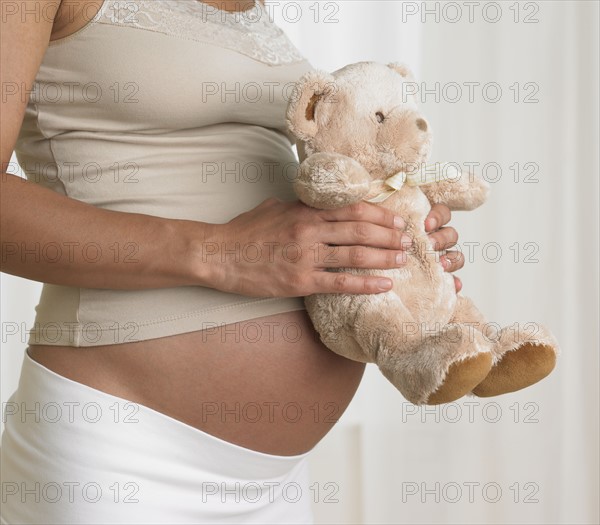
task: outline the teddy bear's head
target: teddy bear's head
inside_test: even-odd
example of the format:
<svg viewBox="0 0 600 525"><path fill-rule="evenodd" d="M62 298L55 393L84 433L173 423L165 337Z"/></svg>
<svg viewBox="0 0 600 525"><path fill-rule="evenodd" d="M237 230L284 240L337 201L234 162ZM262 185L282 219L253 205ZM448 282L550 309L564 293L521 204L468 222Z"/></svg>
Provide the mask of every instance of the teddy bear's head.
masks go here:
<svg viewBox="0 0 600 525"><path fill-rule="evenodd" d="M407 83L413 83L414 79L409 69L404 65L395 63L386 65L373 62L359 62L340 69L332 74L316 70L305 74L297 83L290 99L287 114L288 128L303 144L307 155L320 152L338 153L352 158L365 167L375 179L382 179L400 171L410 171L426 161L431 147L432 136L429 124L419 112L413 95L407 95Z"/></svg>

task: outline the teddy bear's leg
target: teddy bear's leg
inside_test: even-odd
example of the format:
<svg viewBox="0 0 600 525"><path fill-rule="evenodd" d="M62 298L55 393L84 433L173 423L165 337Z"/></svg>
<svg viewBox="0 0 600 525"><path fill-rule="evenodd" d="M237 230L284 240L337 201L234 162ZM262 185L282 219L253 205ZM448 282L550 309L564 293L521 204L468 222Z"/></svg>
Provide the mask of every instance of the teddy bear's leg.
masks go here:
<svg viewBox="0 0 600 525"><path fill-rule="evenodd" d="M470 298L458 295L458 302L452 322L468 322L484 333L486 339L492 343L491 351L493 359L493 366L490 372L482 382L473 389L472 393L481 397L489 397L518 390L534 384L545 377L551 372L555 365L558 346L554 337L547 329L534 323L529 323L522 328L505 327L496 335L489 330L490 324L472 302Z"/></svg>
<svg viewBox="0 0 600 525"><path fill-rule="evenodd" d="M348 359L365 363L373 362L353 337L351 328L356 310L355 304L360 303L359 295L345 296L338 294L313 294L305 297L306 309L321 340L330 350Z"/></svg>
<svg viewBox="0 0 600 525"><path fill-rule="evenodd" d="M377 294L377 300L372 303L366 300L357 314L354 325L354 335L358 343L406 399L415 404L436 404L450 402L467 394L486 377L492 367L491 343L485 339L482 333L470 326L456 322L441 327L436 331L429 330L421 323L417 323L398 297L392 291L384 294Z"/></svg>
<svg viewBox="0 0 600 525"><path fill-rule="evenodd" d="M483 352L467 361L460 361L452 365L448 371L443 385L428 398L427 404L437 404L446 403L458 398L454 391L463 391L462 383L475 381L478 373L483 374L482 380L489 375L493 362L493 355L491 351L493 347L493 341L486 338L482 331L486 324L486 320L470 298L457 294L457 301L455 310L448 326L458 325L468 336L467 341L475 342L476 339L478 344L487 348L490 352ZM487 372L483 375L485 369Z"/></svg>
<svg viewBox="0 0 600 525"><path fill-rule="evenodd" d="M552 333L546 327L533 323L528 323L524 326L509 326L501 329L497 341L492 350L494 357L494 366L486 378L472 390L474 395L481 397L487 397L499 395L519 390L534 384L550 374L555 366L558 349L558 344Z"/></svg>

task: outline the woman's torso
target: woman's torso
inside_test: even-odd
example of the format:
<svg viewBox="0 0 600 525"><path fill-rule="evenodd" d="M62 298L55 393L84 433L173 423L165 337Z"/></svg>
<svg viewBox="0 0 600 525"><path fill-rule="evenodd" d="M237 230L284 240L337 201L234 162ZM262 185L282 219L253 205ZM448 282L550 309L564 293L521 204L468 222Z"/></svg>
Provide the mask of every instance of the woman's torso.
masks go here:
<svg viewBox="0 0 600 525"><path fill-rule="evenodd" d="M27 150L32 156L21 154L20 161L31 162L48 147L56 158L62 154L74 166L69 173L77 183L65 186L65 194L110 209L217 223L225 222L273 194L292 201L294 194L276 164L294 164L281 129L272 128L273 118L259 108L269 96L269 111L285 112L280 92L310 66L286 47L269 51L267 45L257 52L231 26L237 22L215 10L227 20L224 27L201 25L205 35L197 41L198 20L184 17L204 16L206 9L195 0L131 0L111 12L104 11L105 24L84 25L79 17L59 17L52 38L45 73L60 82L61 68L90 67L102 77L97 81L108 95L91 104L99 92L91 86L88 93L76 86L61 116L43 120L43 107L50 95L40 102L44 137L55 135L51 143L31 140ZM314 446L338 419L353 397L364 371L364 364L349 361L329 351L320 341L305 310L296 302L290 310L251 318L252 305L238 307L246 319L235 323L214 323L206 329L134 341L88 346L29 344L31 357L63 376L150 407L228 441L266 453L282 455L301 454ZM139 184L105 185L92 176L82 180L83 170L92 163L115 173L110 166L140 154ZM142 32L136 33L120 48L105 42L107 50L92 57L83 56L89 40L118 36L134 30L122 26L130 18ZM194 162L200 150L213 178L200 181L182 168ZM243 156L214 150L228 137L249 153L246 168ZM122 299L105 291L86 291L108 310ZM280 175L267 186L254 183L255 172L245 170L260 164L263 177L273 169ZM210 31L225 31L226 50L210 42ZM191 204L208 187L212 193L203 207L192 208ZM87 21L105 3L88 0ZM240 78L256 79L255 66L265 72L258 83L237 83ZM249 2L217 2L225 9L245 8ZM229 112L228 119L246 126L223 123L223 112ZM155 190L155 199L149 199L147 188ZM79 122L68 134L63 127ZM182 162L167 162L171 153ZM267 146L275 157L261 153ZM86 107L85 121L81 121L82 107ZM147 152L155 149L157 154L149 158ZM123 155L114 159L115 150ZM170 48L168 60L163 55Z"/></svg>

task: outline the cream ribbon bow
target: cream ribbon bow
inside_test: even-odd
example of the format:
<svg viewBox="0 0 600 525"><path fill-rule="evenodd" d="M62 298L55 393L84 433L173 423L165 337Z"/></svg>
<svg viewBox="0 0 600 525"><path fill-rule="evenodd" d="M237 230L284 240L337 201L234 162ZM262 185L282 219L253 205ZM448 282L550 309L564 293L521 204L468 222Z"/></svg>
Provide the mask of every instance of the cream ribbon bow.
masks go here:
<svg viewBox="0 0 600 525"><path fill-rule="evenodd" d="M403 172L399 172L382 181L376 181L376 183L382 183L392 188L385 190L370 199L362 199L368 202L377 203L382 202L398 190L405 184L409 186L419 186L444 180L458 180L462 173L455 163L445 162L447 163L436 163L431 165L427 165L416 171L409 173Z"/></svg>

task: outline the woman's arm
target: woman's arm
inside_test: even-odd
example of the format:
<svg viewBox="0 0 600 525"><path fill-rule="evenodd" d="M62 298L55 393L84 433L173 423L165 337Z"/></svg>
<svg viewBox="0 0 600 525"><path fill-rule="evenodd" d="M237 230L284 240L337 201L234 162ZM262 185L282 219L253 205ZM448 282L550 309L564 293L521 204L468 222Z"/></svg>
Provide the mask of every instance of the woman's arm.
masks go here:
<svg viewBox="0 0 600 525"><path fill-rule="evenodd" d="M115 212L101 209L61 195L15 176L6 173L22 122L30 91L48 45L55 17L59 6L55 0L24 0L12 4L19 11L3 18L0 34L0 85L2 89L2 108L0 122L0 211L1 271L33 280L56 284L97 288L128 289L153 288L209 283L211 265L196 265L193 269L188 254L191 241L197 242L208 236L214 225L197 222L170 220L146 215Z"/></svg>
<svg viewBox="0 0 600 525"><path fill-rule="evenodd" d="M0 271L45 283L92 288L127 289L158 288L191 285L209 285L211 281L210 272L212 265L205 264L190 268L192 260L189 253L190 242L197 243L212 229L213 225L198 222L170 220L147 215L116 212L101 209L58 194L12 175L3 174L0 189L0 235L2 250Z"/></svg>

